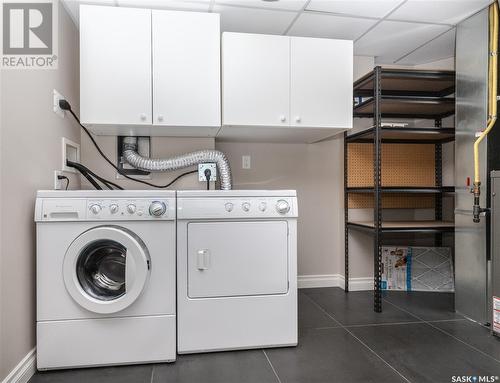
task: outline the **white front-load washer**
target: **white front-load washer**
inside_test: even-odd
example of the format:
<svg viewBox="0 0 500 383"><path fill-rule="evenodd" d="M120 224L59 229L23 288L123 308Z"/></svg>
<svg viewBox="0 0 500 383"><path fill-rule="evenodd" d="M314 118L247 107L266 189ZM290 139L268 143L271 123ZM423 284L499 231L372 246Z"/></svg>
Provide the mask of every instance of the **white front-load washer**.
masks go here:
<svg viewBox="0 0 500 383"><path fill-rule="evenodd" d="M178 353L188 353L297 345L297 221L298 213L296 192L283 190L271 191L245 190L226 191L177 191L177 277Z"/></svg>
<svg viewBox="0 0 500 383"><path fill-rule="evenodd" d="M37 369L48 369L138 363L174 361L176 356L176 327L175 204L175 192L171 191L38 191L36 200L35 217L37 229Z"/></svg>

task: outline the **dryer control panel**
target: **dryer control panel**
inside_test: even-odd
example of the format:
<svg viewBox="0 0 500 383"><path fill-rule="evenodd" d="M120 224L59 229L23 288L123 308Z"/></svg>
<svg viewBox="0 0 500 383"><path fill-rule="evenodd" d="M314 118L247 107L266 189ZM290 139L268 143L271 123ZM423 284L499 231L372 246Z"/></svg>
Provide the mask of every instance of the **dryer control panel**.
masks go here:
<svg viewBox="0 0 500 383"><path fill-rule="evenodd" d="M223 198L219 197L199 198L178 198L177 205L177 219L198 219L202 218L215 219L234 219L285 218L294 218L298 216L296 197L276 197L253 197Z"/></svg>
<svg viewBox="0 0 500 383"><path fill-rule="evenodd" d="M175 199L171 198L104 198L106 199L92 198L83 199L77 198L66 198L62 199L48 198L37 203L37 213L39 221L62 221L75 220L92 221L96 220L111 221L152 220L175 220Z"/></svg>

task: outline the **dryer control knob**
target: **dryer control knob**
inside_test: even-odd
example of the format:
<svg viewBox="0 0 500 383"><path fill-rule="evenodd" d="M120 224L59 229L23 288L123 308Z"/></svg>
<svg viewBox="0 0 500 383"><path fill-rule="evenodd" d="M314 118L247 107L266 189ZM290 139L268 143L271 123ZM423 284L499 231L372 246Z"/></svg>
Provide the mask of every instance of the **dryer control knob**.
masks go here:
<svg viewBox="0 0 500 383"><path fill-rule="evenodd" d="M94 214L96 215L99 214L102 209L100 205L96 204L92 204L90 207L90 211Z"/></svg>
<svg viewBox="0 0 500 383"><path fill-rule="evenodd" d="M243 203L242 204L242 209L246 212L250 211L250 207L251 207L250 203L246 202L245 202Z"/></svg>
<svg viewBox="0 0 500 383"><path fill-rule="evenodd" d="M149 211L152 216L161 217L166 211L166 206L164 202L158 201L153 201L150 206L149 209Z"/></svg>
<svg viewBox="0 0 500 383"><path fill-rule="evenodd" d="M127 209L128 213L133 214L135 213L136 209L136 208L135 204L129 204L128 206L127 204Z"/></svg>
<svg viewBox="0 0 500 383"><path fill-rule="evenodd" d="M277 200L276 208L277 212L281 214L285 214L289 212L290 211L290 207L289 203L285 200L279 200L278 202Z"/></svg>
<svg viewBox="0 0 500 383"><path fill-rule="evenodd" d="M109 209L112 214L116 214L119 210L119 206L116 204L111 204L109 207Z"/></svg>

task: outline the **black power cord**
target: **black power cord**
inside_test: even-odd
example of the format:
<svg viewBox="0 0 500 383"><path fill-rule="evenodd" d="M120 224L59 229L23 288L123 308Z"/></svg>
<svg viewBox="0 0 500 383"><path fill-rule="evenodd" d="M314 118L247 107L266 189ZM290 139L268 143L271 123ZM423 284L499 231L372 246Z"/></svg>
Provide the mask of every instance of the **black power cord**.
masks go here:
<svg viewBox="0 0 500 383"><path fill-rule="evenodd" d="M208 168L206 168L204 172L205 177L207 184L207 190L210 190L210 186L211 170Z"/></svg>
<svg viewBox="0 0 500 383"><path fill-rule="evenodd" d="M190 174L197 173L197 170L189 171L181 174L165 185L159 185L153 184L149 182L131 177L126 174L107 157L101 149L86 127L82 125L82 124L72 109L68 101L62 98L59 102L59 107L63 110L65 110L69 112L88 136L96 148L99 153L103 158L109 164L121 175L125 178L133 181L147 185L152 187L161 189L169 187L179 179L185 176Z"/></svg>
<svg viewBox="0 0 500 383"><path fill-rule="evenodd" d="M68 190L69 185L70 181L68 177L61 175L59 175L57 176L58 180L64 180L62 179L66 180L66 185L65 190Z"/></svg>
<svg viewBox="0 0 500 383"><path fill-rule="evenodd" d="M104 184L108 189L113 190L113 185L116 189L123 190L123 188L115 183L112 182L100 176L85 166L79 163L74 162L67 160L67 166L75 168L83 174L86 173L97 180Z"/></svg>

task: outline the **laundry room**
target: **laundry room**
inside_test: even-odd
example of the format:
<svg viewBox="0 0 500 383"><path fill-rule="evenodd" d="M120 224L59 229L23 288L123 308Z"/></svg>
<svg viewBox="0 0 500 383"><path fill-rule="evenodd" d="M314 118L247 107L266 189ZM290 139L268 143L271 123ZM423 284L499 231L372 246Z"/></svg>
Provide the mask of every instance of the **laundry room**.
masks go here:
<svg viewBox="0 0 500 383"><path fill-rule="evenodd" d="M499 247L500 125L497 121L499 4L491 0L1 0L0 137L0 383L91 382L263 383L314 382L496 382L500 375L500 254Z"/></svg>

